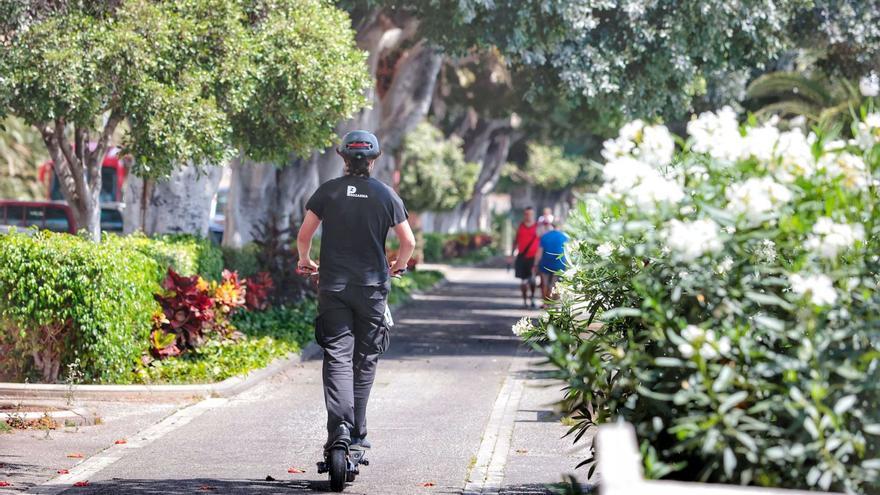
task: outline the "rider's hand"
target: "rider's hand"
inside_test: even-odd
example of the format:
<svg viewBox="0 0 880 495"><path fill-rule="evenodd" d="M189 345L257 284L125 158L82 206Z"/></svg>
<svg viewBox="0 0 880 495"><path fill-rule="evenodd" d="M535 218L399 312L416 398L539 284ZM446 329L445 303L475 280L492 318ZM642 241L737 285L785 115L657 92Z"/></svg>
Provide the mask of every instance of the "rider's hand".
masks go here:
<svg viewBox="0 0 880 495"><path fill-rule="evenodd" d="M406 265L400 265L396 261L391 264L390 270L392 277L400 277L404 273L405 273L407 269Z"/></svg>
<svg viewBox="0 0 880 495"><path fill-rule="evenodd" d="M318 271L318 266L315 262L308 258L299 260L297 268L298 271L307 274L313 273Z"/></svg>

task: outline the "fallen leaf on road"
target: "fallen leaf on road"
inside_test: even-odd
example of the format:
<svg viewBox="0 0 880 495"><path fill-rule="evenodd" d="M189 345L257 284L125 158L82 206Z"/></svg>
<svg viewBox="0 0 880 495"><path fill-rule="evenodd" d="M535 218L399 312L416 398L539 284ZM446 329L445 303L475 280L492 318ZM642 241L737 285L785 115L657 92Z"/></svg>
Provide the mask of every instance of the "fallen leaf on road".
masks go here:
<svg viewBox="0 0 880 495"><path fill-rule="evenodd" d="M436 486L434 482L425 482L424 484L423 482L421 486L426 487L431 487Z"/></svg>
<svg viewBox="0 0 880 495"><path fill-rule="evenodd" d="M87 481L80 481L73 484L74 487L84 487L89 486L89 482Z"/></svg>
<svg viewBox="0 0 880 495"><path fill-rule="evenodd" d="M270 475L267 475L265 479L265 481L278 481L275 478Z"/></svg>
<svg viewBox="0 0 880 495"><path fill-rule="evenodd" d="M520 454L524 454L528 453L528 450L526 449L518 449L517 448L516 453Z"/></svg>
<svg viewBox="0 0 880 495"><path fill-rule="evenodd" d="M75 458L80 459L78 458L82 458L85 456L81 453L71 453L66 456L69 458Z"/></svg>
<svg viewBox="0 0 880 495"><path fill-rule="evenodd" d="M119 439L115 441L115 444L119 445L120 444L125 444L128 442L124 439Z"/></svg>
<svg viewBox="0 0 880 495"><path fill-rule="evenodd" d="M299 474L304 473L307 471L294 467L290 467L287 471L292 474Z"/></svg>
<svg viewBox="0 0 880 495"><path fill-rule="evenodd" d="M69 470L65 469L60 469L56 472L59 474L69 474Z"/></svg>
<svg viewBox="0 0 880 495"><path fill-rule="evenodd" d="M12 486L12 484L6 481L0 481L0 487L7 487Z"/></svg>
<svg viewBox="0 0 880 495"><path fill-rule="evenodd" d="M201 485L199 488L200 491L214 491L215 489L215 487L207 485Z"/></svg>

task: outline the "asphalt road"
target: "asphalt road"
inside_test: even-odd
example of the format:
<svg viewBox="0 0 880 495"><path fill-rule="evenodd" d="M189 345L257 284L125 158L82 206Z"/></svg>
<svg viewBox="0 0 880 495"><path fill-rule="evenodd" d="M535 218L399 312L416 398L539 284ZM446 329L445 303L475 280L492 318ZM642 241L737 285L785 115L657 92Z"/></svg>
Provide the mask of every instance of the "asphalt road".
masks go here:
<svg viewBox="0 0 880 495"><path fill-rule="evenodd" d="M562 472L571 472L584 453L573 450L569 440L560 438L566 429L550 403L560 397L559 386L534 367L534 359L524 356L509 328L520 316L539 314L521 309L512 275L500 269L454 269L448 273L449 283L417 298L397 313L390 347L381 362L368 411L371 465L362 467L358 480L346 488L346 493L395 494L442 493L549 493L545 485L561 480ZM323 492L329 489L326 475L318 475L315 468L325 437L325 417L319 360L313 360L231 399L215 400L183 425L173 425L123 453L90 474L87 487L55 487L52 493L87 494L282 494Z"/></svg>

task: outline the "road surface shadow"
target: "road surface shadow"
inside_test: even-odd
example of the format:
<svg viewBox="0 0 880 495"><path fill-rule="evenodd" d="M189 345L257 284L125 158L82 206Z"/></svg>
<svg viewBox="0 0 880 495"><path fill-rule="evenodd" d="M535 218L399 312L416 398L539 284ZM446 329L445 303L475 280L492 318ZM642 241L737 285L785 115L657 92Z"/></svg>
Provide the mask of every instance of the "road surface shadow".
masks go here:
<svg viewBox="0 0 880 495"><path fill-rule="evenodd" d="M114 495L167 495L214 494L285 495L301 493L331 493L327 479L315 480L235 480L203 478L193 479L114 479L89 483L88 487L78 487L65 490L63 494ZM345 493L358 493L356 483L348 486Z"/></svg>

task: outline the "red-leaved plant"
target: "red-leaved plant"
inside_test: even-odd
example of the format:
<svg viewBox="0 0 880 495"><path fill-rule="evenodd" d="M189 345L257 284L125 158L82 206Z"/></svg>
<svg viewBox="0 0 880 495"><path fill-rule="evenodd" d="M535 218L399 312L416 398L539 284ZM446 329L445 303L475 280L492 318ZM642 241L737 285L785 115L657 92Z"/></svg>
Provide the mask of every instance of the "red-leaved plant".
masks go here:
<svg viewBox="0 0 880 495"><path fill-rule="evenodd" d="M274 288L274 283L268 272L260 272L255 275L245 280L246 289L245 298L246 308L253 311L260 310L265 310L268 306L270 293Z"/></svg>
<svg viewBox="0 0 880 495"><path fill-rule="evenodd" d="M214 299L212 298L209 285L197 275L188 277L182 276L169 267L167 276L162 285L165 294L155 294L155 298L161 305L165 321L160 321L159 329L175 335L175 344L180 350L193 349L201 345L204 339L204 333L212 328L214 319Z"/></svg>

